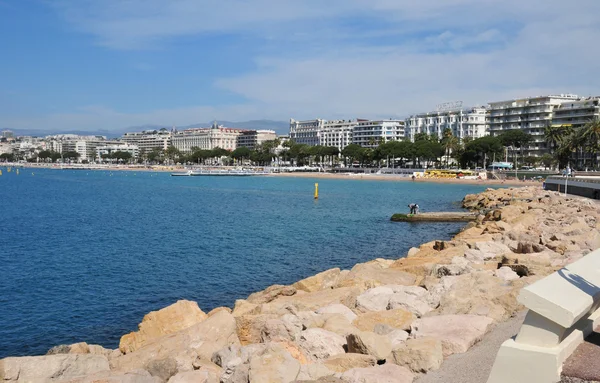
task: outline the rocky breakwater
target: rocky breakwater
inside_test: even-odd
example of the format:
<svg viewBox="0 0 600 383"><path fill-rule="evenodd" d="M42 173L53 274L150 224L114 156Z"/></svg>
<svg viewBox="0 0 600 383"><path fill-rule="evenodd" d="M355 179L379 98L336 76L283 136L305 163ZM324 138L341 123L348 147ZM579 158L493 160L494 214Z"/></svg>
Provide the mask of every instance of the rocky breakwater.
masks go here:
<svg viewBox="0 0 600 383"><path fill-rule="evenodd" d="M451 240L426 243L395 260L378 259L357 265L350 270L331 269L287 286L275 285L237 301L233 310L223 307L204 313L195 302L181 301L145 316L137 331L122 337L119 349L111 350L83 343L52 348L47 356L7 358L0 361L0 378L5 382L128 382L287 383L291 382L402 383L411 382L420 375L439 368L448 355L466 352L497 323L508 319L520 310L516 297L521 288L600 247L600 210L593 201L568 198L533 188L491 190L464 198L464 207L476 212L485 212Z"/></svg>

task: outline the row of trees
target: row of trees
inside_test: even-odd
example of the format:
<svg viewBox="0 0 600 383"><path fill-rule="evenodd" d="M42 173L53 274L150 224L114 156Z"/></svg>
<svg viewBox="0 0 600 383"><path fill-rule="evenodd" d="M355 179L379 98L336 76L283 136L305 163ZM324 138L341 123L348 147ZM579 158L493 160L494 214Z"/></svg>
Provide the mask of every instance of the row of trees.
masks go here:
<svg viewBox="0 0 600 383"><path fill-rule="evenodd" d="M600 151L600 121L596 120L590 122L584 126L579 128L574 128L571 126L547 126L544 131L545 139L549 146L553 154L553 158L562 168L572 161L574 166L578 168L584 168L588 167L595 168L599 167L597 158Z"/></svg>

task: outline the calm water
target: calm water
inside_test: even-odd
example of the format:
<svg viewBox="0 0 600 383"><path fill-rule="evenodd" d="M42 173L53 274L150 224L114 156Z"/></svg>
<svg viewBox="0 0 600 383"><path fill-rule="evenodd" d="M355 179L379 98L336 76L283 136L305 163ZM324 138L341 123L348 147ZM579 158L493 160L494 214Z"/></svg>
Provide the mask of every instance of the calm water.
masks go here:
<svg viewBox="0 0 600 383"><path fill-rule="evenodd" d="M390 223L391 213L407 211L407 203L418 202L424 211L460 209L458 203L466 193L482 191L483 187L402 182L334 180L319 180L321 199L313 201L313 179L257 178L171 177L167 173L39 170L22 169L20 175L4 171L0 179L0 356L43 354L53 345L85 341L116 349L121 335L133 330L147 312L158 309L184 298L197 301L205 312L220 305L232 306L234 300L276 283L287 284L332 267L349 268L356 263L379 257L396 258L403 256L410 247L437 238L446 238L461 228L461 224L424 224Z"/></svg>

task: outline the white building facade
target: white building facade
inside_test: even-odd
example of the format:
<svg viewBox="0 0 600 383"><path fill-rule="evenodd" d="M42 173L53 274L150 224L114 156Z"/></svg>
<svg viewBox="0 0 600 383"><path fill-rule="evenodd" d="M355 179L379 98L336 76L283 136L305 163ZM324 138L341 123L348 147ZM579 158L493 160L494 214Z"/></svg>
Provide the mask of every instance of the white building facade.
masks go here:
<svg viewBox="0 0 600 383"><path fill-rule="evenodd" d="M157 131L127 132L119 140L128 144L138 146L139 150L145 152L149 152L156 149L160 150L164 150L172 145L172 132L165 129L162 129Z"/></svg>
<svg viewBox="0 0 600 383"><path fill-rule="evenodd" d="M544 132L545 127L553 123L554 113L563 103L573 103L581 99L580 97L570 94L562 94L560 95L542 96L489 103L489 130L491 135L497 136L506 131L518 129L533 136L533 142L526 148L522 148L523 156L534 156L538 157L549 151L545 141Z"/></svg>
<svg viewBox="0 0 600 383"><path fill-rule="evenodd" d="M483 137L487 135L489 126L487 121L488 115L487 109L483 107L474 107L448 111L437 111L412 115L405 120L406 125L407 135L413 143L416 134L423 133L430 135L437 135L441 140L445 129L451 129L453 135L461 141L466 138L474 139Z"/></svg>
<svg viewBox="0 0 600 383"><path fill-rule="evenodd" d="M298 144L304 144L312 146L320 145L320 134L323 130L326 121L322 119L307 120L301 121L290 119L290 133L289 135L291 140Z"/></svg>
<svg viewBox="0 0 600 383"><path fill-rule="evenodd" d="M182 152L189 153L195 147L205 150L211 150L216 148L220 148L231 151L235 150L237 146L237 138L244 130L240 129L226 128L215 124L210 128L201 128L189 129L173 134L172 145Z"/></svg>
<svg viewBox="0 0 600 383"><path fill-rule="evenodd" d="M247 130L245 131L241 131L237 138L237 147L246 147L250 149L254 149L258 146L267 141L271 141L277 138L276 132L272 130Z"/></svg>
<svg viewBox="0 0 600 383"><path fill-rule="evenodd" d="M564 102L554 109L554 114L552 120L552 125L559 126L571 127L575 129L581 128L590 122L600 120L600 97L591 97L571 102Z"/></svg>
<svg viewBox="0 0 600 383"><path fill-rule="evenodd" d="M138 158L139 154L139 148L137 145L133 145L125 143L126 144L117 144L105 145L96 147L96 157L101 159L103 155L108 155L117 152L123 152L130 153L133 158Z"/></svg>
<svg viewBox="0 0 600 383"><path fill-rule="evenodd" d="M297 143L313 146L320 145L322 146L337 147L340 151L348 145L352 143L352 138L354 127L358 124L358 120L327 120L321 119L298 121L290 119L290 133L289 137Z"/></svg>
<svg viewBox="0 0 600 383"><path fill-rule="evenodd" d="M356 125L353 127L352 138L352 143L360 145L361 147L374 148L381 144L391 141L402 141L405 137L405 121L401 120L358 120Z"/></svg>

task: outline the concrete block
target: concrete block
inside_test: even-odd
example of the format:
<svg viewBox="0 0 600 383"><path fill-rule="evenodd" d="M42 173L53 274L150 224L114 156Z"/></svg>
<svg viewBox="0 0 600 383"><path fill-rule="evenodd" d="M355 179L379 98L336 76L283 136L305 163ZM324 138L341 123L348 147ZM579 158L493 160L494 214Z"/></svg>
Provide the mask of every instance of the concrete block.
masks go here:
<svg viewBox="0 0 600 383"><path fill-rule="evenodd" d="M542 316L535 312L530 310L527 314L519 332L514 340L518 343L532 345L543 347L556 347L562 342L567 330L566 328Z"/></svg>
<svg viewBox="0 0 600 383"><path fill-rule="evenodd" d="M560 359L560 347L549 348L534 346L518 343L511 339L503 343L498 353L489 377L487 383L555 383L560 381L560 373L562 366L562 362Z"/></svg>
<svg viewBox="0 0 600 383"><path fill-rule="evenodd" d="M593 288L588 285L584 288L573 281L579 277L566 269L562 269L522 289L518 297L518 301L529 309L566 328L573 326L577 321L588 314L595 305L594 298L600 297L600 287Z"/></svg>

